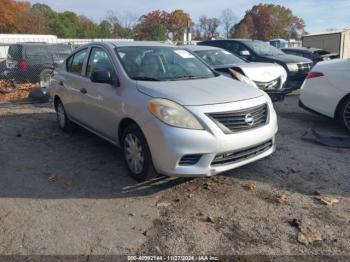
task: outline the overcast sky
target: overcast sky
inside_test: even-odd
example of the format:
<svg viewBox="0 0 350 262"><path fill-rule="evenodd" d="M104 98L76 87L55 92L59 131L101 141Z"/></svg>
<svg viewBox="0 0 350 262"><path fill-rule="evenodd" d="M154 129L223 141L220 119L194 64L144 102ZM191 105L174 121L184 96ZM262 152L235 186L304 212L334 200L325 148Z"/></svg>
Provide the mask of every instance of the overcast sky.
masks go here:
<svg viewBox="0 0 350 262"><path fill-rule="evenodd" d="M150 11L158 9L169 11L176 9L182 9L188 12L196 22L200 15L204 14L208 16L219 17L222 10L226 8L231 8L235 13L238 19L242 18L246 10L251 8L254 4L263 3L269 3L280 4L290 8L294 14L304 19L306 23L306 31L311 33L324 31L329 28L334 27L339 29L350 28L350 0L283 0L277 1L273 0L269 1L259 0L261 1L249 0L121 0L43 0L31 0L32 3L40 2L50 5L54 10L59 11L71 10L79 14L85 15L99 22L106 14L110 10L117 12L131 12L139 16Z"/></svg>

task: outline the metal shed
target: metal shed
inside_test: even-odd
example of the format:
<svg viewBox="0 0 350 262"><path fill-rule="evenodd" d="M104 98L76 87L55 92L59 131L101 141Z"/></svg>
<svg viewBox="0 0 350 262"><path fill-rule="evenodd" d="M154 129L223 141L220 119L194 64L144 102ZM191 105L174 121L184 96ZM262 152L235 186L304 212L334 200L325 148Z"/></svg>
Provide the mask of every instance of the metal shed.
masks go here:
<svg viewBox="0 0 350 262"><path fill-rule="evenodd" d="M335 53L339 53L340 58L350 58L350 29L345 30L315 34L307 35L302 38L302 43L303 47L310 47L323 49L330 52Z"/></svg>

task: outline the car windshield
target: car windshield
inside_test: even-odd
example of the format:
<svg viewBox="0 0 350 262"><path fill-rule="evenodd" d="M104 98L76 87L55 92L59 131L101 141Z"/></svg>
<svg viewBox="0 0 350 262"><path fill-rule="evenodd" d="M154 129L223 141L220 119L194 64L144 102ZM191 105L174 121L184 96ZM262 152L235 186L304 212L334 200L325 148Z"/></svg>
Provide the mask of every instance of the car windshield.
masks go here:
<svg viewBox="0 0 350 262"><path fill-rule="evenodd" d="M192 79L210 78L216 76L215 73L202 62L189 52L183 49L169 47L149 46L130 46L126 47L117 47L115 50L122 63L123 66L129 77L135 80L152 81L170 81Z"/></svg>
<svg viewBox="0 0 350 262"><path fill-rule="evenodd" d="M214 50L207 50L195 51L196 54L205 61L212 66L229 65L240 63L246 63L244 60L224 50L216 50L212 49Z"/></svg>
<svg viewBox="0 0 350 262"><path fill-rule="evenodd" d="M267 43L260 41L248 41L244 43L258 55L264 56L267 55L267 56L280 55L284 53L280 50L272 46L268 43Z"/></svg>

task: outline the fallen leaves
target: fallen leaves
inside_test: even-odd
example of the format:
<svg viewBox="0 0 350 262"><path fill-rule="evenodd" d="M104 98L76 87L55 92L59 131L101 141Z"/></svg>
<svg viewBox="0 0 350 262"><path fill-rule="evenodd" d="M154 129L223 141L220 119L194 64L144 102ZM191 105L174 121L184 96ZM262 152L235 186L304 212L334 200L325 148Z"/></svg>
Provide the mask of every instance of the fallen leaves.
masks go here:
<svg viewBox="0 0 350 262"><path fill-rule="evenodd" d="M298 219L293 219L287 222L292 226L297 228L299 232L297 238L298 242L305 245L309 245L316 241L322 241L322 235L320 231L320 227L310 220L306 219L302 220Z"/></svg>
<svg viewBox="0 0 350 262"><path fill-rule="evenodd" d="M66 181L65 180L64 185L66 188L70 188L72 186L72 182L70 181Z"/></svg>
<svg viewBox="0 0 350 262"><path fill-rule="evenodd" d="M275 202L279 204L286 204L288 203L288 199L286 195L282 194L278 194L276 195L275 196Z"/></svg>
<svg viewBox="0 0 350 262"><path fill-rule="evenodd" d="M253 182L249 182L245 184L244 183L243 187L245 190L250 191L251 191L256 189L256 184Z"/></svg>
<svg viewBox="0 0 350 262"><path fill-rule="evenodd" d="M315 196L314 198L324 205L333 206L333 204L335 204L339 202L339 200L333 197L327 196Z"/></svg>
<svg viewBox="0 0 350 262"><path fill-rule="evenodd" d="M14 82L6 80L0 80L0 101L11 101L23 99L28 98L31 91L35 89L40 88L38 83L31 83L15 84Z"/></svg>
<svg viewBox="0 0 350 262"><path fill-rule="evenodd" d="M50 175L48 178L48 182L52 183L57 181L57 176L55 175Z"/></svg>

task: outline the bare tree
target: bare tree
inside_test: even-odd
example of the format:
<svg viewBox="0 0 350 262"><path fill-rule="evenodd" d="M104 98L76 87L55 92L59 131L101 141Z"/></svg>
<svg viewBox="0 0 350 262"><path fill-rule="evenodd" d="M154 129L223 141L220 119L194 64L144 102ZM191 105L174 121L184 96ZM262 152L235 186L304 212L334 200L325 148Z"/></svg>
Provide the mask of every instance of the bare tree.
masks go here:
<svg viewBox="0 0 350 262"><path fill-rule="evenodd" d="M201 39L206 39L206 37L208 30L208 22L207 24L208 17L204 15L201 15L199 19L199 23L197 27L197 33Z"/></svg>
<svg viewBox="0 0 350 262"><path fill-rule="evenodd" d="M133 30L136 25L138 20L138 16L134 14L129 12L121 13L117 13L111 10L109 10L106 17L106 21L108 21L112 27L112 36L114 37L129 38L133 38Z"/></svg>
<svg viewBox="0 0 350 262"><path fill-rule="evenodd" d="M208 39L211 39L216 37L220 34L217 31L217 30L220 25L220 20L217 18L209 18L208 21Z"/></svg>
<svg viewBox="0 0 350 262"><path fill-rule="evenodd" d="M211 39L218 36L218 34L217 30L220 25L220 20L217 18L208 18L207 16L203 15L199 17L199 24L197 30L200 34L202 39Z"/></svg>
<svg viewBox="0 0 350 262"><path fill-rule="evenodd" d="M231 8L227 8L223 10L221 16L221 22L223 25L226 39L230 38L229 37L230 31L233 25L236 23L237 19L236 15L234 13Z"/></svg>

